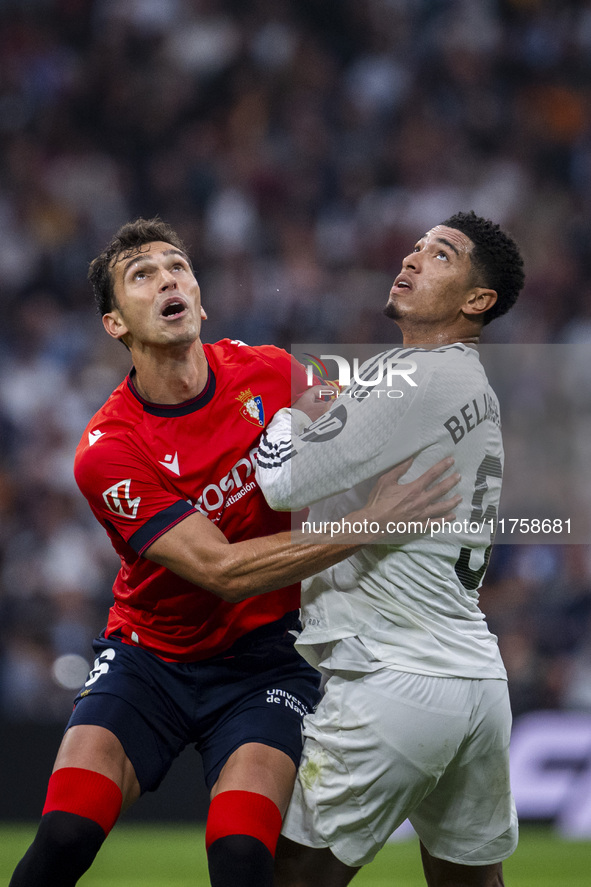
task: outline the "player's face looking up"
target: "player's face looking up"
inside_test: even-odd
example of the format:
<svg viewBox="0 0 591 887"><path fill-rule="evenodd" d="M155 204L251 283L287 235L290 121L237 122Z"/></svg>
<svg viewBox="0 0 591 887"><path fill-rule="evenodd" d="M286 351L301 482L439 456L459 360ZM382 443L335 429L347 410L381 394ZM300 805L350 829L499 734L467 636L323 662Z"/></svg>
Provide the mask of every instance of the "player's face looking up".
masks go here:
<svg viewBox="0 0 591 887"><path fill-rule="evenodd" d="M416 328L418 337L414 341L428 343L433 334L444 335L453 331L459 326L469 327L473 320L480 326L480 316L496 301L496 292L480 285L472 264L471 255L473 244L469 237L457 229L439 225L426 233L417 243L409 255L403 260L401 273L397 276L391 289L385 313L399 323L403 329Z"/></svg>
<svg viewBox="0 0 591 887"><path fill-rule="evenodd" d="M113 310L104 315L103 322L108 333L115 338L124 338L127 345L144 346L189 345L199 337L202 314L200 298L200 290L187 256L179 249L165 242L157 241L145 245L131 256L127 254L117 259L111 268L116 305Z"/></svg>

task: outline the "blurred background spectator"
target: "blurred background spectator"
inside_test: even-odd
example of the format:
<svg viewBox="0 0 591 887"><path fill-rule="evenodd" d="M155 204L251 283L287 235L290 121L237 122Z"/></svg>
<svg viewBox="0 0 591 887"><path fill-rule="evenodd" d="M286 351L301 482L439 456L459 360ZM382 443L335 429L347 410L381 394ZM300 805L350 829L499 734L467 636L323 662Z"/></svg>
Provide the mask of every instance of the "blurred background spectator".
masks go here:
<svg viewBox="0 0 591 887"><path fill-rule="evenodd" d="M0 0L0 681L0 716L7 721L63 722L89 666L90 642L105 622L117 562L105 536L75 486L71 472L74 450L87 421L129 369L126 351L104 335L86 281L86 266L120 224L139 215L162 215L189 243L209 316L205 341L227 336L289 347L292 342L382 342L396 335L392 326L384 327L381 308L401 260L421 233L459 209L472 209L507 226L524 248L528 283L518 306L487 333L489 343L591 343L591 2L584 0L201 0ZM591 546L497 546L481 598L492 629L500 636L516 714L538 707L591 709ZM588 466L590 385L577 385L582 416L578 460ZM535 396L535 384L505 392L519 404Z"/></svg>

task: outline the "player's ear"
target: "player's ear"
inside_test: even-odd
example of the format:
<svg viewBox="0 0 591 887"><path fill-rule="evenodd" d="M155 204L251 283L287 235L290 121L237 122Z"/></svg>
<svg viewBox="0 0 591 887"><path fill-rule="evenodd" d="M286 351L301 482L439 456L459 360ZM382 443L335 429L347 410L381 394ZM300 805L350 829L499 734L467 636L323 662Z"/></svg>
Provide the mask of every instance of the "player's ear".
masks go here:
<svg viewBox="0 0 591 887"><path fill-rule="evenodd" d="M476 315L481 315L492 307L497 302L497 292L493 289L477 287L471 290L466 301L462 307L464 314L475 316Z"/></svg>
<svg viewBox="0 0 591 887"><path fill-rule="evenodd" d="M114 310L103 315L102 319L105 330L112 338L120 339L127 334L128 330L118 310L114 308Z"/></svg>

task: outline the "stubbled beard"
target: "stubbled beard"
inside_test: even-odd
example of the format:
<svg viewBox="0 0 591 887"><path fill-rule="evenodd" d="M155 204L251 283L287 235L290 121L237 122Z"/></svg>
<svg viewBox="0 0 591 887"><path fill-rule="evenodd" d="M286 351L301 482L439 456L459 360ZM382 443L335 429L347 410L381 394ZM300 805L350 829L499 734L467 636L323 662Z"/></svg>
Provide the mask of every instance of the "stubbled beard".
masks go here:
<svg viewBox="0 0 591 887"><path fill-rule="evenodd" d="M398 320L401 316L401 314L393 301L389 300L383 310L383 314L387 317L394 320Z"/></svg>

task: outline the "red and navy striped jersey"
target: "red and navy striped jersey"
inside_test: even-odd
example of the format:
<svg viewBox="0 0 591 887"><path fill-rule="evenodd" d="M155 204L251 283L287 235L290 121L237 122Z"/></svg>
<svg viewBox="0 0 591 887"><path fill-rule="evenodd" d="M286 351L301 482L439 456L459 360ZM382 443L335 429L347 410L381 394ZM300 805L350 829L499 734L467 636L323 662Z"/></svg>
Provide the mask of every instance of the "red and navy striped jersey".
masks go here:
<svg viewBox="0 0 591 887"><path fill-rule="evenodd" d="M218 526L231 543L290 529L290 515L271 511L255 481L255 462L261 432L277 410L291 404L294 361L285 351L271 346L253 347L228 339L204 347L209 367L208 383L198 397L176 405L153 404L143 400L134 387L134 371L123 381L89 423L77 449L74 468L76 480L97 519L104 526L122 563L113 587L114 603L108 615L107 637L114 633L168 660L191 661L210 657L229 647L238 637L299 607L299 584L232 604L142 556L148 547L161 535L197 509ZM296 395L306 389L305 370L295 363Z"/></svg>

